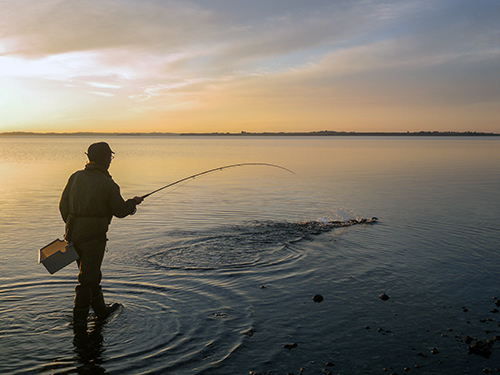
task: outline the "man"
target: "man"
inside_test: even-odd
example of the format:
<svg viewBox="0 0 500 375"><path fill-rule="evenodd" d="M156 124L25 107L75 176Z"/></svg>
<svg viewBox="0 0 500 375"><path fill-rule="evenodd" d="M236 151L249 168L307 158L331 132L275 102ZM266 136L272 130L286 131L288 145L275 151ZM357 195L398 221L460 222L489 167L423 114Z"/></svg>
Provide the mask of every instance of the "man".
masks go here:
<svg viewBox="0 0 500 375"><path fill-rule="evenodd" d="M89 310L91 306L99 321L103 321L120 306L117 302L109 306L105 304L100 284L101 280L101 265L104 255L107 239L106 235L113 216L122 218L135 213L137 205L144 200L140 197L135 197L126 201L122 198L119 187L113 180L108 171L114 153L106 142L99 142L89 146L87 154L89 160L84 169L76 172L70 177L61 197L59 208L66 227L65 239L69 242L73 242L79 257L77 262L79 267L78 284L75 289L75 295L73 313L73 324L75 329L86 328Z"/></svg>

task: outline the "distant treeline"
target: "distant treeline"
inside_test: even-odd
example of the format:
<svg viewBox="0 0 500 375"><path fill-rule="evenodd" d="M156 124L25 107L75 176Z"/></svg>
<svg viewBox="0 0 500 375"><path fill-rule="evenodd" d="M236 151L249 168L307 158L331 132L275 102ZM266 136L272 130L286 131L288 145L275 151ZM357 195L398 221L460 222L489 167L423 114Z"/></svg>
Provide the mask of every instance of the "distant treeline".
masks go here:
<svg viewBox="0 0 500 375"><path fill-rule="evenodd" d="M111 133L107 132L49 132L45 133L37 132L24 132L20 131L8 132L1 132L0 136L100 136L98 137L107 136L500 136L500 133L473 132L469 131L461 132L448 131L444 132L438 131L400 132L358 132L330 131L326 130L324 131L300 132L250 132L242 131L238 133L222 132L198 133L174 133L152 132L147 133L139 132L122 133L120 132Z"/></svg>
<svg viewBox="0 0 500 375"><path fill-rule="evenodd" d="M324 131L302 132L249 132L243 131L239 133L228 133L230 132L223 133L219 132L207 133L181 133L182 136L193 136L197 135L210 136L500 136L500 133L470 132L472 131L460 132L455 132L449 131L445 132L435 131L405 132L361 132L329 131Z"/></svg>

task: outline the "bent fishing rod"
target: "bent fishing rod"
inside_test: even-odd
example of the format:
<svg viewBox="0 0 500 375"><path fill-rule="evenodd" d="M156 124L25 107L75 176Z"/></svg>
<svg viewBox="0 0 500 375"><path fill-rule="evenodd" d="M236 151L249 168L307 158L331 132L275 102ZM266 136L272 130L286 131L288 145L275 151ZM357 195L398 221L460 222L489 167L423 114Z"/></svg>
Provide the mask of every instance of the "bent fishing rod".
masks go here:
<svg viewBox="0 0 500 375"><path fill-rule="evenodd" d="M196 177L214 172L223 170L229 168L243 166L248 166L252 165L273 167L285 170L293 174L296 174L289 169L278 165L267 163L241 163L237 164L234 164L220 167L204 171L184 178L164 186L149 193L140 197L143 199L155 193L185 181L196 178Z"/></svg>

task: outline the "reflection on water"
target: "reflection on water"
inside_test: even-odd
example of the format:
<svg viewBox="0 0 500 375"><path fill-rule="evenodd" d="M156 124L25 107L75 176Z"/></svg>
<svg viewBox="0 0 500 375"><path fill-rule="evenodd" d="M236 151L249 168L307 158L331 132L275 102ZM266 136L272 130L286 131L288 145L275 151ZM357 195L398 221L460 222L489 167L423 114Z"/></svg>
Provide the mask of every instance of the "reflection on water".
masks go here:
<svg viewBox="0 0 500 375"><path fill-rule="evenodd" d="M84 151L96 137L22 137L0 138L0 210L0 374L72 373L149 374L247 374L251 371L281 373L321 373L364 374L413 371L447 374L478 373L500 362L500 351L494 344L490 359L467 353L466 335L485 341L500 335L493 297L497 298L500 230L500 149L497 139L445 138L288 138L118 137L107 139L117 153L110 170L126 197L144 194L173 181L218 166L243 162L269 162L293 169L296 175L269 168L238 168L207 176L148 198L133 217L113 221L103 268L103 287L108 302L118 301L125 307L102 327L91 326L88 335L75 335L71 326L71 313L77 270L74 264L50 276L37 261L37 250L63 234L64 227L57 208L59 197L69 175L85 163ZM377 225L350 225L349 220L377 216ZM311 298L320 293L325 301L316 304ZM384 302L377 296L386 292L391 298ZM290 351L282 345L297 343Z"/></svg>
<svg viewBox="0 0 500 375"><path fill-rule="evenodd" d="M78 374L102 374L107 371L102 367L103 361L104 363L102 356L104 351L103 344L104 338L102 332L102 325L96 325L88 332L86 331L76 330L74 334L73 344L75 348L76 357L76 361L79 365L76 370Z"/></svg>

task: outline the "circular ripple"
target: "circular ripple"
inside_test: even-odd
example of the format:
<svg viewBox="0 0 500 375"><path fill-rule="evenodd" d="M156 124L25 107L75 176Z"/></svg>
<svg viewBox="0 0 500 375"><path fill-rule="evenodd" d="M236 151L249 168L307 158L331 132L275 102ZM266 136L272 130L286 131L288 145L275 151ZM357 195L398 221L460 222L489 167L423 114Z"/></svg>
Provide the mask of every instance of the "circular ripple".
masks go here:
<svg viewBox="0 0 500 375"><path fill-rule="evenodd" d="M148 273L147 276L136 276L106 279L103 286L107 302L118 301L124 306L103 325L89 324L89 335L83 339L74 335L71 325L71 310L74 280L40 281L30 282L23 280L0 288L0 313L2 317L0 328L4 358L0 363L0 373L90 373L114 372L122 374L151 373L199 373L205 369L215 367L241 345L245 337L244 333L252 327L251 312L243 297L226 285L208 279Z"/></svg>
<svg viewBox="0 0 500 375"><path fill-rule="evenodd" d="M372 219L360 219L362 220L338 221L312 221L295 223L270 221L261 222L257 221L230 227L224 227L207 231L174 231L165 233L163 241L159 241L145 250L147 261L156 266L173 269L204 269L237 268L281 264L296 260L303 254L290 244L333 229L363 223L373 223Z"/></svg>

